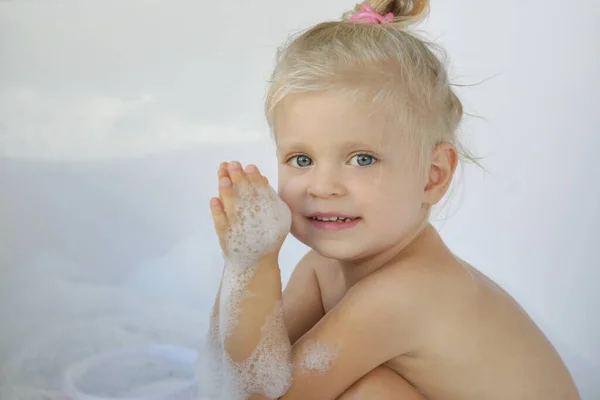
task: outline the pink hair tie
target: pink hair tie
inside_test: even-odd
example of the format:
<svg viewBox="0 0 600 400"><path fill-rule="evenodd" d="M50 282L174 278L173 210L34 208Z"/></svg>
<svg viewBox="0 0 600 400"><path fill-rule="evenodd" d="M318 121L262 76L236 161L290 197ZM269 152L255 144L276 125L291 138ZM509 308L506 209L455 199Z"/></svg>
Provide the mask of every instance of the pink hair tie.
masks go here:
<svg viewBox="0 0 600 400"><path fill-rule="evenodd" d="M387 24L391 22L394 18L394 14L391 12L384 16L374 11L374 9L370 5L364 4L362 5L363 12L358 12L352 15L349 19L350 22L353 22L369 24Z"/></svg>

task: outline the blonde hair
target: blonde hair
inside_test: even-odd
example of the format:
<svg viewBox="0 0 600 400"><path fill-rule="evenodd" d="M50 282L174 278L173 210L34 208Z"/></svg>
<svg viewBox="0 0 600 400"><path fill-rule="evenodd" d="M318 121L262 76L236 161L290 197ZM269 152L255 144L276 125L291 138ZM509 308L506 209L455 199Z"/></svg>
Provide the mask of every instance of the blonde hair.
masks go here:
<svg viewBox="0 0 600 400"><path fill-rule="evenodd" d="M426 41L407 29L424 18L429 12L429 0L372 0L357 5L354 10L344 13L341 21L322 22L293 38L277 52L276 65L272 75L265 105L265 113L272 133L276 136L274 120L275 108L289 94L332 90L345 91L367 101L378 109L387 112L418 147L418 156L422 163L427 164L433 148L441 142L452 143L463 158L474 160L460 145L456 132L463 116L463 106L452 89L444 63L445 53L437 46ZM360 11L363 4L368 4L379 14L393 13L394 19L388 24L369 24L349 22L350 15Z"/></svg>

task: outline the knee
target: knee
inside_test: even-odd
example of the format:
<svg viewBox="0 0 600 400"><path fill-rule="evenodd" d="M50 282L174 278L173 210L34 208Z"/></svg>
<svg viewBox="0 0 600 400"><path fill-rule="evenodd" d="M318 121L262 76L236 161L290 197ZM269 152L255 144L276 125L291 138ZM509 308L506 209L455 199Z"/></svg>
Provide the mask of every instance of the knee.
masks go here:
<svg viewBox="0 0 600 400"><path fill-rule="evenodd" d="M340 396L337 400L368 400L372 399L383 400L395 400L399 399L406 400L424 400L425 398L409 383L399 375L390 369L384 366L379 366L357 381Z"/></svg>

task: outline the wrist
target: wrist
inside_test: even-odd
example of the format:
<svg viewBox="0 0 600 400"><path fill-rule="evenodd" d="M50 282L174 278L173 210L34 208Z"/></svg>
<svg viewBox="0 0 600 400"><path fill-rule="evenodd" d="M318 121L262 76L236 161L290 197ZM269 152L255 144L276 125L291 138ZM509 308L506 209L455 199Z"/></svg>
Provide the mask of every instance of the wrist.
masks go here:
<svg viewBox="0 0 600 400"><path fill-rule="evenodd" d="M257 260L257 264L263 266L261 265L277 268L279 268L278 257L279 259L279 252L275 252L273 253L269 253L262 256Z"/></svg>

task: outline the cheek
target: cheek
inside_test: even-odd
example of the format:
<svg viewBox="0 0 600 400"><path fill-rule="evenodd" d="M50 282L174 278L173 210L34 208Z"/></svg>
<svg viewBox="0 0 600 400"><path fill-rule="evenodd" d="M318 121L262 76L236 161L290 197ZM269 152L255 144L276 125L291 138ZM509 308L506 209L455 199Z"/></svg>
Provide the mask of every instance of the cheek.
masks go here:
<svg viewBox="0 0 600 400"><path fill-rule="evenodd" d="M294 206L303 190L301 183L297 179L291 178L284 176L280 176L278 183L278 193L281 199L294 211Z"/></svg>
<svg viewBox="0 0 600 400"><path fill-rule="evenodd" d="M387 215L388 220L390 215L402 216L405 217L418 211L421 206L423 188L416 182L405 179L395 177L392 179L383 179L376 181L369 185L369 190L365 192L365 198L372 209L377 210L377 215Z"/></svg>

